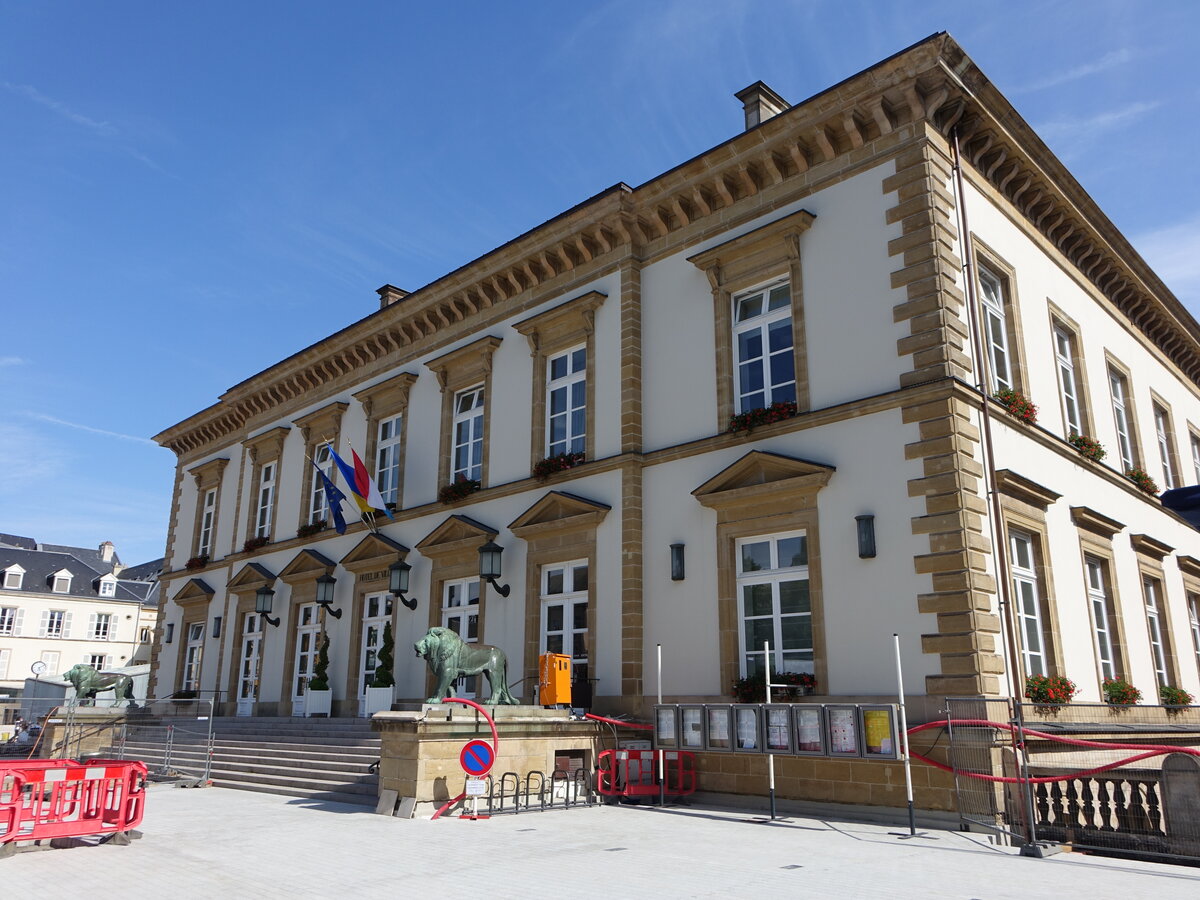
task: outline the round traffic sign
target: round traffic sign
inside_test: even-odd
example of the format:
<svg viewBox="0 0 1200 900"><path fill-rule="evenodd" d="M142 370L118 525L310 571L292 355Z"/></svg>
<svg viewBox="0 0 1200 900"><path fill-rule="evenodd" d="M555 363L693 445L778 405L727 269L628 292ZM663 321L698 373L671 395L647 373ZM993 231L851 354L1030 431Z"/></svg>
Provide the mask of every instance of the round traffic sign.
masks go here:
<svg viewBox="0 0 1200 900"><path fill-rule="evenodd" d="M465 745L460 754L460 764L465 772L469 775L478 776L484 776L489 772L495 761L495 755L491 744L485 740L475 739Z"/></svg>

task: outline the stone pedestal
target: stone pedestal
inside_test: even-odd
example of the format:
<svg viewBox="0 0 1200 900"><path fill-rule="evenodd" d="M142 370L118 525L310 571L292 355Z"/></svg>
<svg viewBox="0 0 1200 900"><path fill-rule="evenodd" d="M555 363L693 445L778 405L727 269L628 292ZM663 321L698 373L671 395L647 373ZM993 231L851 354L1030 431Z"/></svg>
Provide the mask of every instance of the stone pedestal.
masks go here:
<svg viewBox="0 0 1200 900"><path fill-rule="evenodd" d="M63 709L47 719L36 754L37 758L58 758L79 759L109 751L114 737L114 729L125 721L128 711L124 708L81 706L71 710Z"/></svg>
<svg viewBox="0 0 1200 900"><path fill-rule="evenodd" d="M419 708L380 712L371 718L372 727L381 736L380 792L395 791L402 802L406 797L415 803L416 816L430 816L438 807L463 791L466 777L458 761L461 750L470 739L491 739L487 722L475 710L455 705L424 705ZM548 785L558 757L569 756L580 758L586 771L592 771L605 734L599 722L571 719L565 710L551 710L530 706L504 706L489 708L499 735L498 757L490 775L498 782L503 772L516 772L523 780L530 771L541 771Z"/></svg>

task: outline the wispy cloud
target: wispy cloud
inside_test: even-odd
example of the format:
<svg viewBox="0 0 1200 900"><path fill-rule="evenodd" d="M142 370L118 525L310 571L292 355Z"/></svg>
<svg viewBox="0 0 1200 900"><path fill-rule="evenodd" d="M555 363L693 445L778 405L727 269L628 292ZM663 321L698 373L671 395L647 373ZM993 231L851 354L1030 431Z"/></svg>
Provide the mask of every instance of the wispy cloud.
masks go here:
<svg viewBox="0 0 1200 900"><path fill-rule="evenodd" d="M1200 215L1191 219L1143 234L1134 238L1132 242L1166 284L1173 291L1195 316L1200 317Z"/></svg>
<svg viewBox="0 0 1200 900"><path fill-rule="evenodd" d="M26 97L74 123L90 130L99 135L106 137L115 136L118 132L114 126L105 121L98 121L75 111L63 103L45 95L30 85L4 82L3 86L9 91Z"/></svg>
<svg viewBox="0 0 1200 900"><path fill-rule="evenodd" d="M24 414L29 418L39 421L101 435L140 443L152 446L157 446L155 442L145 437L130 435L63 420L46 414L28 412Z"/></svg>
<svg viewBox="0 0 1200 900"><path fill-rule="evenodd" d="M1163 101L1144 101L1101 112L1086 118L1066 117L1043 123L1035 129L1049 143L1065 147L1066 152L1077 151L1104 133L1121 128L1161 106Z"/></svg>
<svg viewBox="0 0 1200 900"><path fill-rule="evenodd" d="M34 430L18 424L0 423L0 496L18 496L24 489L52 483L65 466L65 457L58 447L41 440ZM11 517L20 505L6 503L5 517Z"/></svg>
<svg viewBox="0 0 1200 900"><path fill-rule="evenodd" d="M21 357L15 356L0 356L0 367L6 367L24 365L27 361Z"/></svg>
<svg viewBox="0 0 1200 900"><path fill-rule="evenodd" d="M1039 80L1015 89L1014 93L1025 93L1039 91L1089 77L1128 63L1135 59L1137 55L1129 48L1123 48L1109 52L1098 59L1070 69L1052 74Z"/></svg>

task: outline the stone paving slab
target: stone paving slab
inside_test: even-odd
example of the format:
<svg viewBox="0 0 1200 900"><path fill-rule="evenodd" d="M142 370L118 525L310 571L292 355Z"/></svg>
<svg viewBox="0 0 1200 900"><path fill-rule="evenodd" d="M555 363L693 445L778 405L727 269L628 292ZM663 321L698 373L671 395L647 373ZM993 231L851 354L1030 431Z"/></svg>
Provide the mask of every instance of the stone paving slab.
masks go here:
<svg viewBox="0 0 1200 900"><path fill-rule="evenodd" d="M21 853L0 862L3 884L36 886L37 897L121 896L191 898L379 897L418 896L513 898L667 897L984 898L988 900L1085 897L1097 900L1195 898L1200 896L1200 869L1064 854L1043 861L1019 857L1011 849L993 847L981 836L929 831L937 840L901 840L889 834L895 827L795 816L780 824L761 824L755 813L703 807L602 806L498 817L485 821L396 819L378 816L359 807L220 789L179 790L165 784L150 787L142 838L128 846L88 846Z"/></svg>

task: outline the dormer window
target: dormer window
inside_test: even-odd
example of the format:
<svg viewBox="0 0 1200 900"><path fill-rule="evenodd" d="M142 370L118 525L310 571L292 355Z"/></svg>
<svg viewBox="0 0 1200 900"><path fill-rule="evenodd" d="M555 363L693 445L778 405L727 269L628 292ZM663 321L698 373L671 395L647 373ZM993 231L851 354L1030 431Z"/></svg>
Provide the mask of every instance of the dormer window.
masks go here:
<svg viewBox="0 0 1200 900"><path fill-rule="evenodd" d="M25 572L23 568L18 565L14 564L4 570L3 585L4 589L17 590L21 589Z"/></svg>
<svg viewBox="0 0 1200 900"><path fill-rule="evenodd" d="M51 576L52 593L69 593L73 575L67 570L63 569L56 572Z"/></svg>
<svg viewBox="0 0 1200 900"><path fill-rule="evenodd" d="M99 580L99 596L104 597L115 597L116 589L116 579L110 576L105 576Z"/></svg>

